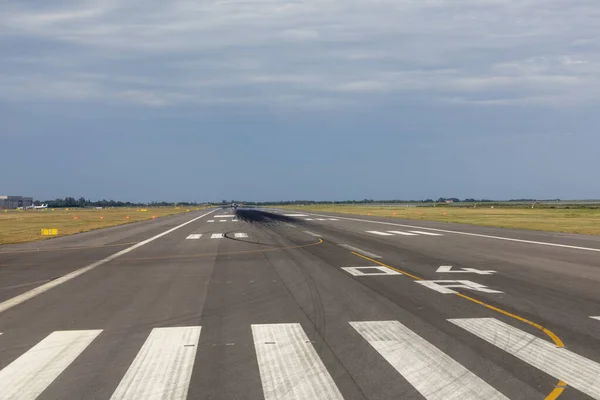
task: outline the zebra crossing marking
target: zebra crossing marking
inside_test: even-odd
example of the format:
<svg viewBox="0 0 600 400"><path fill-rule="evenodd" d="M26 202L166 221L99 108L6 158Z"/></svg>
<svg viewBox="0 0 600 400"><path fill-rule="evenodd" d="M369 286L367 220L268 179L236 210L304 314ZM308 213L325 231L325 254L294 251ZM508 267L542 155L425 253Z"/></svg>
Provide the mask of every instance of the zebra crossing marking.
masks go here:
<svg viewBox="0 0 600 400"><path fill-rule="evenodd" d="M161 400L167 398L171 400L186 400L201 331L200 325L191 327L180 327L158 328L153 329L112 396L110 400Z"/></svg>
<svg viewBox="0 0 600 400"><path fill-rule="evenodd" d="M201 238L202 236L202 234L191 234L186 237L186 240L196 240Z"/></svg>
<svg viewBox="0 0 600 400"><path fill-rule="evenodd" d="M289 324L255 324L251 325L254 343L265 400L277 400L281 399L292 400L316 399L343 400L342 396L331 376L300 325L296 323Z"/></svg>
<svg viewBox="0 0 600 400"><path fill-rule="evenodd" d="M368 322L350 322L351 326L424 397L429 400L446 400L450 399L463 400L482 400L486 399L509 400L505 396L433 345L397 321L372 321Z"/></svg>
<svg viewBox="0 0 600 400"><path fill-rule="evenodd" d="M561 348L547 341L513 327L494 318L464 318L447 320L504 351L509 353L555 378L568 383L572 387L595 399L600 399L600 364L570 351L565 348Z"/></svg>
<svg viewBox="0 0 600 400"><path fill-rule="evenodd" d="M35 400L96 338L103 330L82 330L78 331L56 331L49 335L24 354L0 371L0 387L2 391L0 397L4 399Z"/></svg>

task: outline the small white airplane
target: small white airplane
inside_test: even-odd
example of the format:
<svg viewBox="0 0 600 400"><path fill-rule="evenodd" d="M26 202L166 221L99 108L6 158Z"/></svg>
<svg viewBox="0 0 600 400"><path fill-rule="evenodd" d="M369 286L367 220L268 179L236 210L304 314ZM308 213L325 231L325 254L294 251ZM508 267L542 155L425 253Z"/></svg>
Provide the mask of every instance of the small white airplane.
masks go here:
<svg viewBox="0 0 600 400"><path fill-rule="evenodd" d="M39 206L36 206L34 205L26 207L26 209L44 209L48 208L48 204L43 204Z"/></svg>

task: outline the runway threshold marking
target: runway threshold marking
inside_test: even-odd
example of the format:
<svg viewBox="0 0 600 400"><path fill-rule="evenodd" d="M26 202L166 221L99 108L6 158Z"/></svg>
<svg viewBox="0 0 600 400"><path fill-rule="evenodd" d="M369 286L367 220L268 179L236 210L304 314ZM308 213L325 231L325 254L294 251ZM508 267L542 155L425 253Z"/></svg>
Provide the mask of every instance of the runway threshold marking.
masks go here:
<svg viewBox="0 0 600 400"><path fill-rule="evenodd" d="M0 371L0 388L2 388L2 398L7 399L17 398L23 400L34 400L91 344L102 331L98 330L82 330L80 331L58 331L51 334L6 367Z"/></svg>
<svg viewBox="0 0 600 400"><path fill-rule="evenodd" d="M573 387L593 398L600 399L600 385L597 380L600 375L600 364L564 348L558 348L547 341L513 327L512 326L494 318L461 318L459 319L449 319L449 321L493 345L507 352L553 377L569 383Z"/></svg>
<svg viewBox="0 0 600 400"><path fill-rule="evenodd" d="M214 210L199 216L152 237L102 259L49 282L5 301L0 304L0 313L1 313L11 308L37 296L51 289L69 281L117 258L147 244L173 232L204 217L214 212Z"/></svg>
<svg viewBox="0 0 600 400"><path fill-rule="evenodd" d="M173 400L182 400L186 399L201 331L201 326L191 326L189 327L176 327L154 328L134 360L111 398L113 400L161 399L167 397Z"/></svg>
<svg viewBox="0 0 600 400"><path fill-rule="evenodd" d="M344 400L334 381L300 324L296 323L286 324L255 324L251 326L261 380L266 400L318 398L336 400Z"/></svg>
<svg viewBox="0 0 600 400"><path fill-rule="evenodd" d="M401 224L382 221L376 221L370 220L336 216L336 218L347 220L380 224L403 227L414 229L420 229L432 231L457 234L461 235L478 237L523 243L565 248L588 251L600 252L600 248L592 248L545 242L511 238L489 235L480 234L465 232L433 228ZM332 217L328 215L312 214L310 215L325 217Z"/></svg>
<svg viewBox="0 0 600 400"><path fill-rule="evenodd" d="M455 295L472 302L504 315L507 316L534 327L541 331L549 337L558 348L565 348L564 344L560 338L554 333L541 325L522 317L486 303L472 297L456 292ZM391 269L419 281L424 279L415 275L400 269L393 267L381 262L363 255L356 252L352 252L354 255L377 264ZM545 400L554 400L559 397L562 392L567 386L565 382L559 381L556 387L549 395L545 397Z"/></svg>
<svg viewBox="0 0 600 400"><path fill-rule="evenodd" d="M413 332L398 321L366 321L364 322L350 322L351 326L397 371L424 397L428 400L443 400L451 398L470 400L490 399L497 400L508 400L508 398L466 368L433 345Z"/></svg>

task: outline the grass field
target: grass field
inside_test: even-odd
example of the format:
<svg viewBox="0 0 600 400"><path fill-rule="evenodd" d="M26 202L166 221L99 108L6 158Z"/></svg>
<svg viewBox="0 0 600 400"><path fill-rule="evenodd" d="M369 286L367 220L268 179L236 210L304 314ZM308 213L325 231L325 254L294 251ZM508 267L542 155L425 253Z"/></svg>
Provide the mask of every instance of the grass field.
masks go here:
<svg viewBox="0 0 600 400"><path fill-rule="evenodd" d="M64 209L26 210L22 211L10 210L0 210L0 244L19 243L45 239L49 238L41 235L41 228L57 228L60 236L68 235L102 228L140 221L194 210L198 208L157 207L144 209L129 208L91 209Z"/></svg>
<svg viewBox="0 0 600 400"><path fill-rule="evenodd" d="M402 219L425 220L460 223L498 227L527 229L544 231L600 235L600 209L558 209L542 208L538 209L524 208L493 208L482 206L475 208L439 207L409 207L354 205L311 205L309 206L293 206L279 207L308 212L332 212L357 215L389 217Z"/></svg>

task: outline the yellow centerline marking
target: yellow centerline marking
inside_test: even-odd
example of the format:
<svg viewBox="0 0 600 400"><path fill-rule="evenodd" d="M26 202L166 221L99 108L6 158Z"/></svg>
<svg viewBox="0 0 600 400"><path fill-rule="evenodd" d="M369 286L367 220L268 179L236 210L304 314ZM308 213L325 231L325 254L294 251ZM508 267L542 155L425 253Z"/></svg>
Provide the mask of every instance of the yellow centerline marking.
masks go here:
<svg viewBox="0 0 600 400"><path fill-rule="evenodd" d="M485 307L489 309L510 317L534 327L538 329L550 337L557 347L561 348L565 347L563 341L554 333L548 329L534 322L522 317L486 303L472 297L457 292L456 295L462 298ZM415 280L422 280L424 279L415 275L365 256L356 252L351 253L369 261L401 273L414 279ZM551 393L546 396L544 400L554 400L559 397L567 386L567 383L559 380L556 386Z"/></svg>

